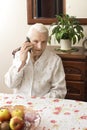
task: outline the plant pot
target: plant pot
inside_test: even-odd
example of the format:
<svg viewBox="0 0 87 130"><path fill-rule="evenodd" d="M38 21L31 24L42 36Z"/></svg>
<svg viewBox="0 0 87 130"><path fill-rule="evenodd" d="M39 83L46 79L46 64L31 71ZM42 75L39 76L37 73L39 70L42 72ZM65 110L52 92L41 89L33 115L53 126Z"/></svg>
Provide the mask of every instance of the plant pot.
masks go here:
<svg viewBox="0 0 87 130"><path fill-rule="evenodd" d="M67 39L61 39L60 44L61 48L59 49L63 50L67 50L65 51L71 50L71 41Z"/></svg>

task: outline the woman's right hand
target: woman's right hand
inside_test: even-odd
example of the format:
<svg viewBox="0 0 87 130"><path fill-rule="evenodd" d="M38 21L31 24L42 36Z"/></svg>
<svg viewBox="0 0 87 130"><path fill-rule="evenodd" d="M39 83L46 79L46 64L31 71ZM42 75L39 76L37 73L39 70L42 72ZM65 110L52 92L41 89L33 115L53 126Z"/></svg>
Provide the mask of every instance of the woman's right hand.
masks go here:
<svg viewBox="0 0 87 130"><path fill-rule="evenodd" d="M21 69L22 68L23 68L26 63L26 61L28 57L28 53L33 47L32 43L30 42L27 42L23 43L23 44L20 50L20 56L21 64L18 70L18 73Z"/></svg>
<svg viewBox="0 0 87 130"><path fill-rule="evenodd" d="M32 47L33 49L33 46L31 42L27 42L23 43L23 44L20 51L20 59L22 63L26 63L27 57L28 57L28 53L31 49Z"/></svg>

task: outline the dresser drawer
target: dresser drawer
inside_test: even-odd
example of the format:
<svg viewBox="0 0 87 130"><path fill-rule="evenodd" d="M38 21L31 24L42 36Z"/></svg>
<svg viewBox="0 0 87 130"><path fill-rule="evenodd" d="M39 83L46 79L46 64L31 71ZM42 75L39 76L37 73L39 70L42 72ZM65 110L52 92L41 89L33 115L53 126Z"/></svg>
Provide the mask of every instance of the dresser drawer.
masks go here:
<svg viewBox="0 0 87 130"><path fill-rule="evenodd" d="M86 63L84 62L68 61L63 61L64 68L66 75L66 80L71 80L80 81L85 79L85 73Z"/></svg>
<svg viewBox="0 0 87 130"><path fill-rule="evenodd" d="M85 99L85 93L84 95L85 91L84 85L85 87L84 82L79 82L71 81L67 81L67 93L66 98L69 99L82 100L84 101Z"/></svg>

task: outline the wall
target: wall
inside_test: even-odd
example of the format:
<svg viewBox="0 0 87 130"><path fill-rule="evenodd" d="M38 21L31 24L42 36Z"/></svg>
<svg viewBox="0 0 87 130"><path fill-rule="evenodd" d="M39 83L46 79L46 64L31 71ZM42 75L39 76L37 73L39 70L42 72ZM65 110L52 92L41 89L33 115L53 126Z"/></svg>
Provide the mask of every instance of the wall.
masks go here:
<svg viewBox="0 0 87 130"><path fill-rule="evenodd" d="M86 17L87 19L87 10L86 12L87 8L87 0L81 1L83 0L66 0L66 12L71 15L74 16L81 18L83 17L84 19Z"/></svg>
<svg viewBox="0 0 87 130"><path fill-rule="evenodd" d="M12 62L12 56L11 54L13 49L18 47L25 41L25 37L29 27L27 24L27 15L26 4L26 0L0 0L0 92L9 92L7 93L13 92L9 89L8 89L4 83L4 76Z"/></svg>
<svg viewBox="0 0 87 130"><path fill-rule="evenodd" d="M26 34L29 28L29 25L27 25L27 13L26 4L26 0L0 0L0 92L10 93L13 91L9 89L8 89L4 82L4 76L7 71L11 65L12 61L12 54L11 54L13 49L19 47L25 40ZM84 26L85 32L86 36L87 35L87 31L86 30L87 26ZM82 43L78 44L81 45L81 44Z"/></svg>

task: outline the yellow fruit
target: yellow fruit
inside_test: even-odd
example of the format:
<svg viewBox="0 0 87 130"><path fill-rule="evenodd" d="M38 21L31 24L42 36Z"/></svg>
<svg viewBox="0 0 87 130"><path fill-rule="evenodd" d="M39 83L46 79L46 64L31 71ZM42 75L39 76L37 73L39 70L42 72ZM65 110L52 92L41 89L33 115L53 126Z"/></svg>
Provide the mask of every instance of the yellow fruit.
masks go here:
<svg viewBox="0 0 87 130"><path fill-rule="evenodd" d="M9 125L11 129L12 130L22 130L24 126L24 121L21 117L15 116L11 118L9 124Z"/></svg>
<svg viewBox="0 0 87 130"><path fill-rule="evenodd" d="M6 121L10 120L11 116L10 111L6 108L1 108L0 111L0 121L3 122L1 121Z"/></svg>
<svg viewBox="0 0 87 130"><path fill-rule="evenodd" d="M17 116L23 118L24 116L24 112L22 110L15 108L17 109L14 109L11 113L12 117Z"/></svg>
<svg viewBox="0 0 87 130"><path fill-rule="evenodd" d="M15 108L14 111L13 109L11 113L12 117L17 116L23 118L24 117L24 113L21 109Z"/></svg>

